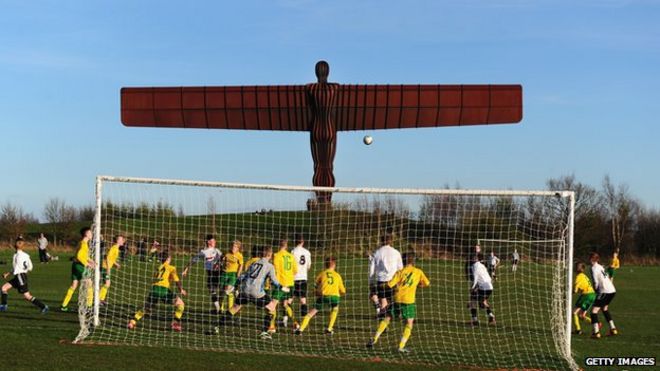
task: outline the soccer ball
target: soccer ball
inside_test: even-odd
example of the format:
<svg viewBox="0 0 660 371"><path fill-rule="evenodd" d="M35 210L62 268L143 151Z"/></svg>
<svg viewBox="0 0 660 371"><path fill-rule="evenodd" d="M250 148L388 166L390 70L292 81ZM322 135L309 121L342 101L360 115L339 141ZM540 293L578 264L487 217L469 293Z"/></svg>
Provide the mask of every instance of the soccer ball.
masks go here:
<svg viewBox="0 0 660 371"><path fill-rule="evenodd" d="M363 142L365 145L369 145L372 144L373 140L373 138L371 136L367 135L363 137Z"/></svg>

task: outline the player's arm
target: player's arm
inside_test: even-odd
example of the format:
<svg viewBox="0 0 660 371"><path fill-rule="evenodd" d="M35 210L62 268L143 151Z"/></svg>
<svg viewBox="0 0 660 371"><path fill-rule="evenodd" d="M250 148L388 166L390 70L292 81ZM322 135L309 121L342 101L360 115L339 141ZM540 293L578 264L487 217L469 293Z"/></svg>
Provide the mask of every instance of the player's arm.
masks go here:
<svg viewBox="0 0 660 371"><path fill-rule="evenodd" d="M341 276L342 275L337 274L338 279L339 291L340 295L345 295L346 293L346 288L344 284L343 279Z"/></svg>
<svg viewBox="0 0 660 371"><path fill-rule="evenodd" d="M295 258L295 256L292 260L292 270L294 277L298 272L298 264Z"/></svg>
<svg viewBox="0 0 660 371"><path fill-rule="evenodd" d="M186 290L183 289L181 280L180 280L178 275L176 271L176 269L175 268L172 272L171 276L171 280L174 281L180 294L183 296L186 296L187 294Z"/></svg>
<svg viewBox="0 0 660 371"><path fill-rule="evenodd" d="M323 273L319 273L321 274L318 274L315 280L315 292L317 296L321 296L322 294L322 289L324 277Z"/></svg>
<svg viewBox="0 0 660 371"><path fill-rule="evenodd" d="M115 249L111 249L111 266L109 263L108 267L108 271L109 271L116 266L118 270L121 267L118 261L119 252L119 248L118 247Z"/></svg>
<svg viewBox="0 0 660 371"><path fill-rule="evenodd" d="M374 284L376 282L375 271L375 256L374 256L370 259L369 264L369 282L370 284Z"/></svg>
<svg viewBox="0 0 660 371"><path fill-rule="evenodd" d="M243 271L244 261L243 256L239 257L238 262L237 276L239 276L241 275Z"/></svg>
<svg viewBox="0 0 660 371"><path fill-rule="evenodd" d="M600 287L600 282L602 278L602 272L601 272L593 267L592 266L592 271L593 287L597 292Z"/></svg>
<svg viewBox="0 0 660 371"><path fill-rule="evenodd" d="M471 288L472 291L476 290L477 285L479 276L480 275L482 274L481 269L477 268L475 270L475 265L478 263L474 263L473 266L473 280Z"/></svg>
<svg viewBox="0 0 660 371"><path fill-rule="evenodd" d="M29 255L27 255L27 261L26 259L27 266L26 268L28 272L32 271L33 269L33 264Z"/></svg>
<svg viewBox="0 0 660 371"><path fill-rule="evenodd" d="M387 285L389 288L393 288L397 285L398 285L402 278L402 270L398 270L393 277L388 283L387 281Z"/></svg>
<svg viewBox="0 0 660 371"><path fill-rule="evenodd" d="M430 281L423 271L421 274L420 281L418 286L423 288L426 287L430 286Z"/></svg>
<svg viewBox="0 0 660 371"><path fill-rule="evenodd" d="M195 254L184 268L182 272L182 276L184 277L188 275L187 274L191 266L197 263L202 259L204 254L202 252L198 252L200 253Z"/></svg>

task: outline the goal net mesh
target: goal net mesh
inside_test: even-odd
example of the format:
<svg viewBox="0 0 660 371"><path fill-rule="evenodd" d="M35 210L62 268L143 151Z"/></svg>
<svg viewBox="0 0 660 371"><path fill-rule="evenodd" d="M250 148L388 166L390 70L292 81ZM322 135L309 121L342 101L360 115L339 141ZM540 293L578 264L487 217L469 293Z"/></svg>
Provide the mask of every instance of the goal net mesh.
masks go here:
<svg viewBox="0 0 660 371"><path fill-rule="evenodd" d="M93 259L102 260L117 234L127 237L118 260L120 267L112 269L105 304L97 297L104 282L100 269L88 269L82 288L95 289L94 305L88 308L84 294L80 296L79 307L81 330L76 342L305 355L385 361L497 368L565 369L576 367L570 353L567 310L570 243L572 238L570 193L446 190L332 189L332 204L317 204L313 187L266 186L131 178L99 177L95 242L89 253ZM301 233L312 258L307 296L310 310L315 302L314 277L323 270L324 257L334 256L337 260L337 271L343 278L348 292L341 300L333 337L325 334L329 312L324 306L301 336L293 335L292 322L301 320L300 303L297 297L292 304L294 316L285 328L280 321L271 341L259 338L265 311L249 304L244 306L231 322L214 330L220 320L210 297L203 261L192 266L184 278L182 270L205 245L205 235L214 234L218 249L226 254L234 240L241 240L244 260L250 259L253 248L271 244L282 235L289 236L289 251L294 245L293 236ZM397 349L404 325L396 317L373 349L365 347L379 325L369 292L369 256L375 251L384 232L394 234L393 247L402 253L415 252L418 266L431 281L430 287L417 289L415 322L407 347L412 352L402 355ZM185 303L180 332L171 329L175 307L165 303L158 304L132 329L126 328L131 318L144 307L160 263L158 253L169 250L187 296L180 297ZM494 291L488 300L497 322L489 326L484 310L479 309L480 327L472 327L468 305L471 284L465 271L478 243L485 259L493 252L501 261L495 270ZM520 258L515 271L512 266L514 249ZM284 316L279 305L277 318Z"/></svg>

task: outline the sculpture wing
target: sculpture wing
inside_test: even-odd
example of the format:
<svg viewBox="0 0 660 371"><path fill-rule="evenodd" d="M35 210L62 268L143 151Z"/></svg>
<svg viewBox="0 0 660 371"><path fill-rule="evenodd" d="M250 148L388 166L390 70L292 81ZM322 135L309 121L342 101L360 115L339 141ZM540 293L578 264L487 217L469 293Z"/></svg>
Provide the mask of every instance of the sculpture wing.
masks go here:
<svg viewBox="0 0 660 371"><path fill-rule="evenodd" d="M311 116L305 95L305 87L301 85L281 86L237 86L215 87L193 87L121 88L121 121L125 126L148 127L196 128L223 129L263 130L307 131Z"/></svg>
<svg viewBox="0 0 660 371"><path fill-rule="evenodd" d="M340 85L335 113L335 122L338 131L431 127L513 123L521 122L522 117L522 86L518 85Z"/></svg>

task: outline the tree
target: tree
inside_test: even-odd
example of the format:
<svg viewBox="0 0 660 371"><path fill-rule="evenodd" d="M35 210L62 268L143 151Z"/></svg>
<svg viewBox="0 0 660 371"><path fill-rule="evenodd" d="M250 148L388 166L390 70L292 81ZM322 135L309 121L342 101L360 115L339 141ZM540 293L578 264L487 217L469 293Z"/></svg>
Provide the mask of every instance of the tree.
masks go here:
<svg viewBox="0 0 660 371"><path fill-rule="evenodd" d="M606 214L609 218L609 222L611 231L611 240L613 249L618 250L622 248L634 227L636 221L636 217L639 215L640 209L639 203L630 195L628 186L625 184L620 184L617 188L612 182L608 174L603 178L603 198Z"/></svg>
<svg viewBox="0 0 660 371"><path fill-rule="evenodd" d="M0 207L0 232L11 242L11 240L24 233L26 225L30 222L34 222L35 218L30 214L25 213L21 207L15 205L8 201Z"/></svg>
<svg viewBox="0 0 660 371"><path fill-rule="evenodd" d="M51 231L53 234L53 244L57 246L57 237L60 236L60 239L64 239L70 231L76 219L76 210L74 207L67 205L63 199L57 198L51 198L46 204L44 208L44 215L47 222L51 224Z"/></svg>

